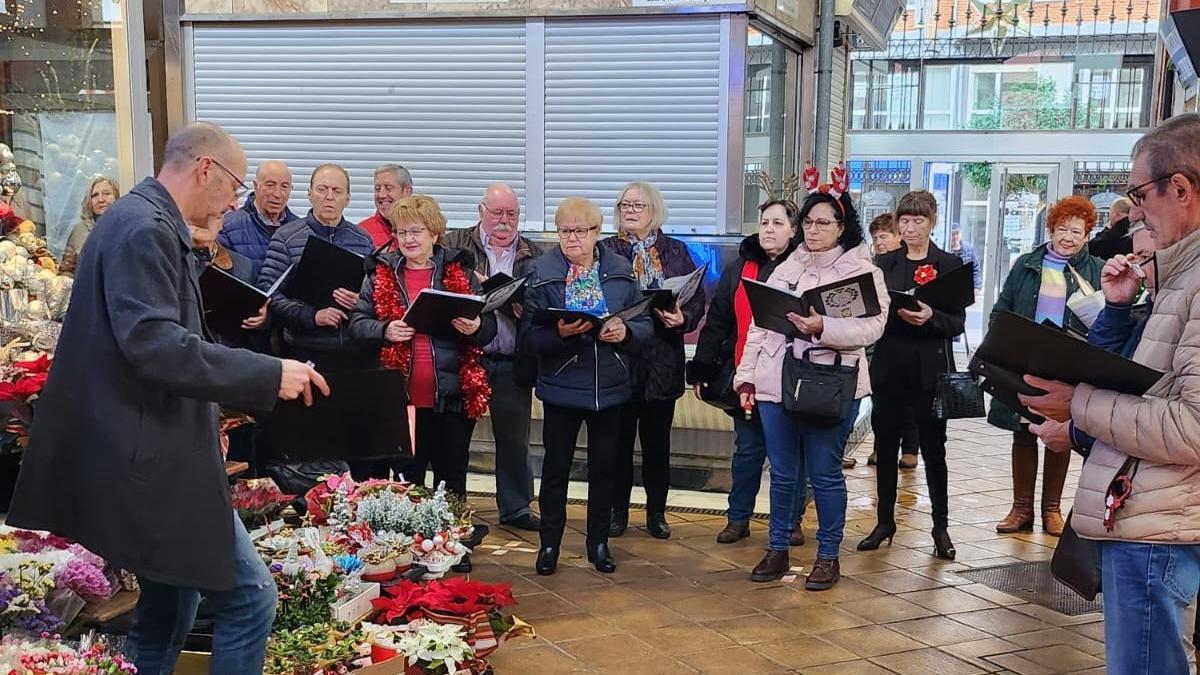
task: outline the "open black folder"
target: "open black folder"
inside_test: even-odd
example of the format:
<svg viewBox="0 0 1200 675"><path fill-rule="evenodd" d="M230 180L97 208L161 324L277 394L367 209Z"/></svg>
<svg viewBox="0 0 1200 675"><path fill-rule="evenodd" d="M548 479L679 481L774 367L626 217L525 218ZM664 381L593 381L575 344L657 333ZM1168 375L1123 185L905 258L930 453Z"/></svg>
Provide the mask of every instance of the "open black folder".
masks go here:
<svg viewBox="0 0 1200 675"><path fill-rule="evenodd" d="M361 460L390 458L412 453L408 424L406 383L402 372L390 368L327 373L325 377L330 387L330 397L325 397L314 389L314 404L307 408L301 400L279 402L272 412L256 414L256 419L274 456L291 461L305 461L323 459Z"/></svg>
<svg viewBox="0 0 1200 675"><path fill-rule="evenodd" d="M670 312L675 306L682 306L690 301L699 289L703 281L704 275L708 267L707 263L687 274L666 279L662 283L661 288L656 288L643 290L643 296L655 298L651 304L651 308Z"/></svg>
<svg viewBox="0 0 1200 675"><path fill-rule="evenodd" d="M288 278L293 267L287 269L270 289L264 292L214 265L209 265L200 276L199 281L204 308L204 318L209 328L225 340L241 344L247 343L247 333L241 326L244 321L255 316L279 286Z"/></svg>
<svg viewBox="0 0 1200 675"><path fill-rule="evenodd" d="M356 293L360 291L365 273L365 262L362 256L315 236L310 236L283 292L289 298L303 302L317 308L326 308L336 305L331 293L336 289L343 288Z"/></svg>
<svg viewBox="0 0 1200 675"><path fill-rule="evenodd" d="M438 337L455 338L461 336L451 325L452 320L458 318L473 319L479 316L485 304L485 298L476 295L460 294L428 288L420 291L404 315L404 322L419 333Z"/></svg>
<svg viewBox="0 0 1200 675"><path fill-rule="evenodd" d="M985 379L981 387L1031 421L1040 422L1042 418L1023 407L1017 398L1017 393L1034 394L1043 393L1023 382L1024 374L1074 384L1087 383L1100 388L1141 396L1161 378L1161 372L1081 341L1058 328L1042 325L1010 312L1002 312L992 324L970 363L969 370Z"/></svg>
<svg viewBox="0 0 1200 675"><path fill-rule="evenodd" d="M591 326L587 334L594 337L600 333L604 325L615 318L625 321L638 317L649 309L655 299L651 295L624 309L617 312L601 316L579 311L556 308L547 308L538 310L534 315L533 320L534 325L555 326L559 320L571 323L580 320L588 322Z"/></svg>
<svg viewBox="0 0 1200 675"><path fill-rule="evenodd" d="M815 310L819 315L840 318L861 318L877 315L882 312L872 272L860 275L798 293L747 278L742 278L755 323L758 327L792 337L799 336L799 331L786 316L790 312L808 317L810 308Z"/></svg>
<svg viewBox="0 0 1200 675"><path fill-rule="evenodd" d="M918 311L918 300L932 307L948 313L960 312L975 303L973 276L974 263L967 263L948 272L941 274L931 281L908 292L896 291L889 291L893 310L902 309Z"/></svg>

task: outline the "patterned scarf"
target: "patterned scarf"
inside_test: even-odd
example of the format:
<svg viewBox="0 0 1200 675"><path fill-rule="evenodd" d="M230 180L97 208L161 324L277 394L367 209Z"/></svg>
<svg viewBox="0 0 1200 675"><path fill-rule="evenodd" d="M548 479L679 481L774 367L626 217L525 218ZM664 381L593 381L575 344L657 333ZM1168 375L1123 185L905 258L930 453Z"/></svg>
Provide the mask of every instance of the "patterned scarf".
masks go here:
<svg viewBox="0 0 1200 675"><path fill-rule="evenodd" d="M565 308L569 310L584 312L598 316L607 315L607 307L600 282L600 262L598 253L592 266L588 268L579 265L571 264L565 280Z"/></svg>
<svg viewBox="0 0 1200 675"><path fill-rule="evenodd" d="M659 287L664 277L662 263L655 245L658 235L656 231L640 241L623 229L618 235L621 240L630 244L633 250L633 265L635 274L642 289L655 288Z"/></svg>

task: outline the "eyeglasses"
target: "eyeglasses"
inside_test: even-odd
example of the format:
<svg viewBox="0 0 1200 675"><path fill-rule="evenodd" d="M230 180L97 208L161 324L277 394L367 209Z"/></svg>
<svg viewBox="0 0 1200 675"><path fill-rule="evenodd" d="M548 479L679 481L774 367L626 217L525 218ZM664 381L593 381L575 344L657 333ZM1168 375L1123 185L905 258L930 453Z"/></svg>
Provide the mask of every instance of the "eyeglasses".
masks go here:
<svg viewBox="0 0 1200 675"><path fill-rule="evenodd" d="M412 228L406 230L400 229L395 230L395 235L398 240L403 240L409 238L415 239L421 237L424 233L428 232L428 228L423 226Z"/></svg>
<svg viewBox="0 0 1200 675"><path fill-rule="evenodd" d="M638 202L630 202L622 201L617 204L618 210L623 212L628 211L635 213L641 213L645 211L648 206L646 203Z"/></svg>
<svg viewBox="0 0 1200 675"><path fill-rule="evenodd" d="M210 161L228 174L235 182L239 187L235 196L240 200L250 191L250 187L228 168L219 161L213 157L207 156ZM197 162L201 161L205 157L196 157Z"/></svg>
<svg viewBox="0 0 1200 675"><path fill-rule="evenodd" d="M582 239L592 232L594 232L600 228L594 227L580 228L560 228L557 231L561 239Z"/></svg>
<svg viewBox="0 0 1200 675"><path fill-rule="evenodd" d="M1128 189L1125 193L1134 206L1141 206L1147 195L1145 189L1150 186L1169 179L1173 177L1174 173L1164 175L1151 180Z"/></svg>
<svg viewBox="0 0 1200 675"><path fill-rule="evenodd" d="M511 222L515 222L518 218L519 214L517 210L494 209L488 206L485 202L481 202L480 206L492 216L497 219L505 217Z"/></svg>
<svg viewBox="0 0 1200 675"><path fill-rule="evenodd" d="M838 224L837 221L833 221L826 219L819 219L805 218L802 222L803 229L830 230Z"/></svg>

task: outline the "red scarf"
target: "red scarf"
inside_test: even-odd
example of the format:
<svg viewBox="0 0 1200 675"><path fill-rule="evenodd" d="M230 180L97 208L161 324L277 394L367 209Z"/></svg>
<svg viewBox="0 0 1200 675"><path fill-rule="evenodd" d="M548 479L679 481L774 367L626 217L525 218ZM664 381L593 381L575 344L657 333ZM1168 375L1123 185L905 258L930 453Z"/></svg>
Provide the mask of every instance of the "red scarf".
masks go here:
<svg viewBox="0 0 1200 675"><path fill-rule="evenodd" d="M459 339L459 375L464 404L464 412L469 419L477 419L487 413L491 391L486 370L482 364L483 349L467 340ZM374 299L377 319L387 322L403 319L407 307L403 300L395 271L385 264L379 264L376 268ZM410 340L382 347L380 356L382 364L387 368L400 370L407 378L410 372L412 356L412 342ZM460 263L452 262L445 266L443 281L446 290L455 293L470 294L472 290L468 275Z"/></svg>
<svg viewBox="0 0 1200 675"><path fill-rule="evenodd" d="M734 310L736 326L735 360L733 365L739 365L746 345L748 331L752 320L752 313L743 282L740 279L734 297ZM748 259L743 265L742 278L749 278L757 281L757 277L759 270L759 262Z"/></svg>

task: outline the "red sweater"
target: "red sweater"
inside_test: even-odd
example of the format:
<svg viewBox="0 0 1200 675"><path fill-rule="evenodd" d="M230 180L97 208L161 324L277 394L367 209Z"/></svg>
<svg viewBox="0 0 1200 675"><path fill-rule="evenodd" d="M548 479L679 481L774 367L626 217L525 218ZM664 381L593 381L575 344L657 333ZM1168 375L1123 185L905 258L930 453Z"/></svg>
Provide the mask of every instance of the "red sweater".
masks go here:
<svg viewBox="0 0 1200 675"><path fill-rule="evenodd" d="M436 401L436 375L431 340L428 335L417 333L412 339L412 363L408 385L410 404L417 408L434 408ZM415 269L405 267L403 271L403 281L409 300L414 299L420 291L432 285L433 268Z"/></svg>

